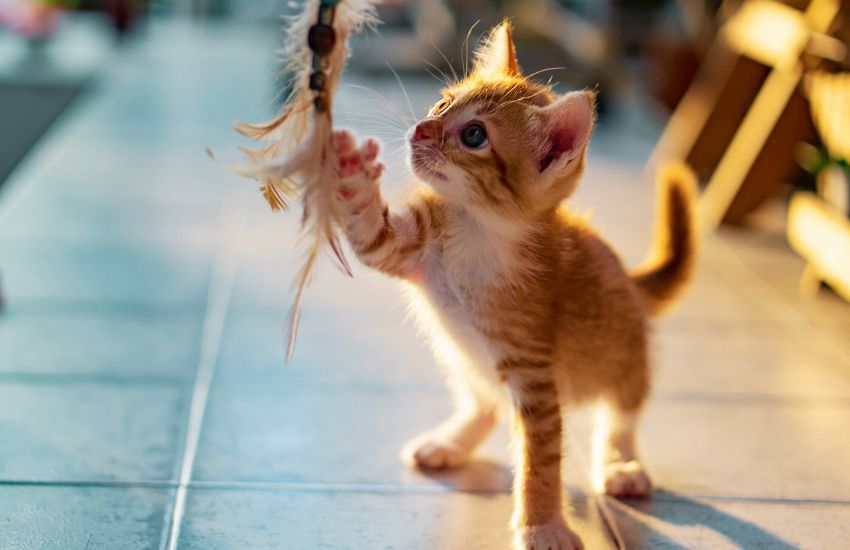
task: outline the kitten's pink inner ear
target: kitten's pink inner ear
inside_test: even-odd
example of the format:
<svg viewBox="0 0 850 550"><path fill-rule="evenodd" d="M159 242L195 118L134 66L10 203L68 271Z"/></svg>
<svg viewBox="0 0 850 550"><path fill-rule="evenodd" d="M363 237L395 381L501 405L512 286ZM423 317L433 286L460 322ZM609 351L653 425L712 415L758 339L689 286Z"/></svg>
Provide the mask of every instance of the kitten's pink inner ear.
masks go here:
<svg viewBox="0 0 850 550"><path fill-rule="evenodd" d="M570 165L582 152L589 138L594 121L594 113L591 96L585 92L574 92L563 96L543 110L548 134L547 139L547 146L538 163L538 168L541 173L555 162L561 160L566 161L564 166Z"/></svg>

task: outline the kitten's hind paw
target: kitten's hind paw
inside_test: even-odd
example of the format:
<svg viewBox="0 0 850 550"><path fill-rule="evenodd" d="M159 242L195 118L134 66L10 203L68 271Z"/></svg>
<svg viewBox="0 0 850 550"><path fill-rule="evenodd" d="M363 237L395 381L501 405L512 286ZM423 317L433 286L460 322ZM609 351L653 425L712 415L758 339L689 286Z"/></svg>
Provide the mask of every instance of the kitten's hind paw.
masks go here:
<svg viewBox="0 0 850 550"><path fill-rule="evenodd" d="M639 461L633 460L627 462L619 461L605 464L597 475L596 488L599 492L618 497L646 497L652 492L652 485L649 477Z"/></svg>
<svg viewBox="0 0 850 550"><path fill-rule="evenodd" d="M426 471L446 470L458 467L467 462L470 452L454 442L437 438L430 433L426 433L414 439L405 445L402 451L402 456L405 462Z"/></svg>
<svg viewBox="0 0 850 550"><path fill-rule="evenodd" d="M516 530L514 541L514 550L583 550L584 546L579 537L571 530L567 526L564 520L560 519L541 526L524 527Z"/></svg>

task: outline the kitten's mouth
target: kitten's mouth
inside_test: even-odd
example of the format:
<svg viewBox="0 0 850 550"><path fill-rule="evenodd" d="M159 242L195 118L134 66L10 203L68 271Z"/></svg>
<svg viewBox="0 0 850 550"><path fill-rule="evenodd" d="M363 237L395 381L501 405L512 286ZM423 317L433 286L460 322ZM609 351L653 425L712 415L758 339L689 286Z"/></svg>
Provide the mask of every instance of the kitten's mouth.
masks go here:
<svg viewBox="0 0 850 550"><path fill-rule="evenodd" d="M419 146L414 143L411 148L411 163L414 171L428 177L446 181L447 177L436 169L435 166L439 166L445 160L442 154L438 151L430 147Z"/></svg>

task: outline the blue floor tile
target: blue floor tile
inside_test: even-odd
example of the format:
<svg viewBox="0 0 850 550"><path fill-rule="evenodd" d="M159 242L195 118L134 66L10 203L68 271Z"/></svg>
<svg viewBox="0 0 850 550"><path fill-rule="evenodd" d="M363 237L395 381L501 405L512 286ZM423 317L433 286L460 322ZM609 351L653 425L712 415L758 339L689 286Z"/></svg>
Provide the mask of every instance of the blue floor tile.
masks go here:
<svg viewBox="0 0 850 550"><path fill-rule="evenodd" d="M400 461L399 452L403 444L414 435L444 419L451 411L450 400L446 390L435 384L376 385L345 382L334 384L306 383L266 377L241 379L221 377L215 382L211 392L195 470L195 479L207 481L242 481L332 483L406 484L434 486L434 482L411 471Z"/></svg>
<svg viewBox="0 0 850 550"><path fill-rule="evenodd" d="M196 550L264 549L287 550L317 549L384 550L474 550L509 548L511 535L508 526L513 501L509 494L348 492L246 491L201 489L190 490L178 548ZM582 536L587 549L606 550L615 548L606 533L598 528L601 521L589 497L575 496L570 499L572 525Z"/></svg>
<svg viewBox="0 0 850 550"><path fill-rule="evenodd" d="M197 366L203 311L201 307L176 308L114 307L96 308L74 307L69 308L16 306L12 303L0 316L0 378L10 373L27 374L100 374L150 376L191 375Z"/></svg>
<svg viewBox="0 0 850 550"><path fill-rule="evenodd" d="M102 487L86 487L12 486L0 484L0 548L11 550L72 550L105 549L138 550L158 548L171 490L164 489Z"/></svg>
<svg viewBox="0 0 850 550"><path fill-rule="evenodd" d="M197 490L190 494L179 547L194 550L218 550L243 548L293 550L309 549L396 550L434 550L454 548L506 548L509 537L507 526L510 499L506 495L482 496L440 494L412 494L317 493ZM494 510L503 514L503 525L481 525L482 520L493 521Z"/></svg>
<svg viewBox="0 0 850 550"><path fill-rule="evenodd" d="M288 319L284 309L236 309L231 311L223 335L217 372L224 376L259 375L282 376L297 379L371 381L416 381L439 382L443 379L442 370L436 365L426 344L418 337L415 325L405 321L405 313L398 309L370 314L368 323L358 322L356 313L334 308L304 307L295 355L289 363L285 363L286 336Z"/></svg>
<svg viewBox="0 0 850 550"><path fill-rule="evenodd" d="M108 244L141 242L153 244L167 243L170 247L185 246L189 251L194 247L211 248L216 238L219 213L218 200L187 198L180 200L173 198L162 199L154 197L128 199L95 193L74 193L72 188L63 193L59 189L51 193L39 193L11 213L0 230L0 237L16 240L36 239L73 243Z"/></svg>
<svg viewBox="0 0 850 550"><path fill-rule="evenodd" d="M117 245L64 245L46 242L18 242L0 241L0 261L2 265L3 289L5 299L11 303L19 302L59 300L132 303L137 304L205 304L208 283L212 250L198 250L181 247L170 250L164 247Z"/></svg>
<svg viewBox="0 0 850 550"><path fill-rule="evenodd" d="M95 197L116 197L167 198L176 196L207 201L218 198L226 186L243 187L247 184L243 178L228 171L207 156L204 149L209 143L199 143L199 149L190 153L174 151L156 154L156 162L149 162L150 153L111 145L108 153L113 159L113 163L98 162L99 149L89 145L72 152L65 152L59 164L61 170L47 170L38 183L39 192L89 193Z"/></svg>
<svg viewBox="0 0 850 550"><path fill-rule="evenodd" d="M628 548L638 550L668 549L675 550L714 550L719 548L781 550L846 548L850 532L850 504L821 502L787 502L766 500L694 498L660 491L652 501L613 502L614 516Z"/></svg>
<svg viewBox="0 0 850 550"><path fill-rule="evenodd" d="M118 382L97 382L61 378L54 380L0 383L0 481L168 480L173 478L189 390L186 382L164 381L157 384L130 384Z"/></svg>

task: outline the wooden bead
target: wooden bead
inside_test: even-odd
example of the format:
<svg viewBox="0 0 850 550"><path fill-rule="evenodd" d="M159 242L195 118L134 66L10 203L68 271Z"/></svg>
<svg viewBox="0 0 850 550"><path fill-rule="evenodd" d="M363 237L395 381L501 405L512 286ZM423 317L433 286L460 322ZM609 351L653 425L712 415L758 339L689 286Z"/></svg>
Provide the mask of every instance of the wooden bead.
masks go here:
<svg viewBox="0 0 850 550"><path fill-rule="evenodd" d="M326 75L320 71L316 71L311 73L309 81L309 89L316 91L324 91L326 84Z"/></svg>
<svg viewBox="0 0 850 550"><path fill-rule="evenodd" d="M310 27L308 34L308 44L311 50L317 54L323 56L328 55L334 48L336 37L333 27L317 24Z"/></svg>

